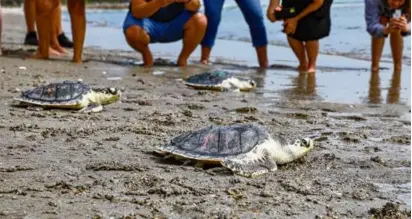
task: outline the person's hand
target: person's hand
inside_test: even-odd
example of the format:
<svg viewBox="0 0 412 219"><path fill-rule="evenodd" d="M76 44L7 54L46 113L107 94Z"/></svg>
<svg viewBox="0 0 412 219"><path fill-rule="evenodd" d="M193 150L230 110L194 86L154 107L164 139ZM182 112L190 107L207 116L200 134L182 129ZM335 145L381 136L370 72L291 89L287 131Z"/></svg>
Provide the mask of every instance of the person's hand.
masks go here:
<svg viewBox="0 0 412 219"><path fill-rule="evenodd" d="M284 32L287 34L293 34L295 33L298 20L295 18L289 18L291 19L286 19L284 22L283 26L285 27Z"/></svg>
<svg viewBox="0 0 412 219"><path fill-rule="evenodd" d="M388 35L401 30L397 29L396 29L390 26L386 27L383 29L383 31L384 35Z"/></svg>
<svg viewBox="0 0 412 219"><path fill-rule="evenodd" d="M402 16L398 19L391 19L390 21L390 25L393 29L394 28L398 29L403 32L408 32L409 30L409 28L406 17L404 16Z"/></svg>
<svg viewBox="0 0 412 219"><path fill-rule="evenodd" d="M267 10L267 18L272 22L276 22L275 11L280 11L280 7L276 7L276 6L269 5L269 6Z"/></svg>
<svg viewBox="0 0 412 219"><path fill-rule="evenodd" d="M172 3L177 2L177 0L158 0L159 3L161 7L165 7Z"/></svg>

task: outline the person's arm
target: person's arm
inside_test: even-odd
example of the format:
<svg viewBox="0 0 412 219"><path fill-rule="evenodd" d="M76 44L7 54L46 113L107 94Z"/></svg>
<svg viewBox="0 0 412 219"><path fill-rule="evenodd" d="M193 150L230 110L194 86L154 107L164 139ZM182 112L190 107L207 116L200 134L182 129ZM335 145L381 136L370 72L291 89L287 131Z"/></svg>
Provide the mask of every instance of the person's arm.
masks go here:
<svg viewBox="0 0 412 219"><path fill-rule="evenodd" d="M379 22L380 18L379 15L379 11L378 4L379 4L378 0L365 0L365 19L367 28L367 32L373 36L378 37L382 37L388 34L388 29Z"/></svg>
<svg viewBox="0 0 412 219"><path fill-rule="evenodd" d="M315 11L321 7L324 1L325 0L315 0L310 4L300 13L294 18L298 21L309 14Z"/></svg>
<svg viewBox="0 0 412 219"><path fill-rule="evenodd" d="M276 20L275 13L277 12L275 12L277 8L278 8L280 4L280 0L270 0L270 1L267 11L267 17L271 22L275 22Z"/></svg>
<svg viewBox="0 0 412 219"><path fill-rule="evenodd" d="M166 6L167 4L172 2L172 0L154 0L147 2L144 0L132 0L131 3L132 5L131 12L134 17L139 19L146 18L151 16L155 13L162 7Z"/></svg>
<svg viewBox="0 0 412 219"><path fill-rule="evenodd" d="M189 0L189 1L185 3L185 9L189 11L195 12L199 10L201 5L201 4L199 0Z"/></svg>

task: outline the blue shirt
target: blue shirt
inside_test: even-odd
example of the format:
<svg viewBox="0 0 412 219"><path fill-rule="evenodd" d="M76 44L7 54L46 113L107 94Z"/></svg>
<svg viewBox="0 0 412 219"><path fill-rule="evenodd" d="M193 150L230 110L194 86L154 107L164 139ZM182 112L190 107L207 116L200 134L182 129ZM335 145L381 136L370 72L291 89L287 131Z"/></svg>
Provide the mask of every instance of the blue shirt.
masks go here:
<svg viewBox="0 0 412 219"><path fill-rule="evenodd" d="M383 31L384 27L385 26L380 23L380 13L381 1L383 0L365 0L365 19L367 28L367 32L371 35L377 37L382 37L384 36Z"/></svg>
<svg viewBox="0 0 412 219"><path fill-rule="evenodd" d="M389 18L392 14L386 3L387 2L383 3L387 0L365 0L365 19L367 27L367 32L371 35L375 37L384 37L383 31L385 27L384 25L380 23L380 17L383 16ZM406 36L411 34L410 29L406 32L402 32L401 35ZM404 14L406 12L402 10ZM410 0L405 0L408 1Z"/></svg>

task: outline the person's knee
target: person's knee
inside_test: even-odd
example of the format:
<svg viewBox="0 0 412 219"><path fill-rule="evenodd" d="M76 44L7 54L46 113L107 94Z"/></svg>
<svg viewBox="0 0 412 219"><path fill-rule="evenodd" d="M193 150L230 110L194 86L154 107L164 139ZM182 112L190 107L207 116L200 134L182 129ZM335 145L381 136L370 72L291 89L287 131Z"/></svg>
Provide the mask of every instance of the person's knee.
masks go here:
<svg viewBox="0 0 412 219"><path fill-rule="evenodd" d="M188 22L188 28L194 27L198 30L205 30L208 24L208 21L205 15L201 13L197 13L192 16L192 17Z"/></svg>
<svg viewBox="0 0 412 219"><path fill-rule="evenodd" d="M53 9L57 8L59 3L57 2L60 0L36 0L36 12L38 15L42 15L51 13Z"/></svg>
<svg viewBox="0 0 412 219"><path fill-rule="evenodd" d="M134 25L127 28L124 33L127 41L129 44L133 44L137 43L145 45L149 44L150 40L150 38L148 34L144 31L144 29L139 26L135 25Z"/></svg>
<svg viewBox="0 0 412 219"><path fill-rule="evenodd" d="M69 12L72 16L74 15L80 17L86 16L85 15L85 1L83 0L68 0L67 3L68 10Z"/></svg>
<svg viewBox="0 0 412 219"><path fill-rule="evenodd" d="M394 37L402 37L401 31L399 30L400 31L395 31L389 34L391 38Z"/></svg>

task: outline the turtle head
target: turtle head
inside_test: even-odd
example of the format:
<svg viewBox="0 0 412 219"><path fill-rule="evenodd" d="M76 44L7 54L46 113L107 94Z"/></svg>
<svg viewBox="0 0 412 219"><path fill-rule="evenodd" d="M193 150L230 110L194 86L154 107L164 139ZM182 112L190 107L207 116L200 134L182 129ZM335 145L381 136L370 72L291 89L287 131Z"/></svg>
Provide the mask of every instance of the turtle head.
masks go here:
<svg viewBox="0 0 412 219"><path fill-rule="evenodd" d="M301 157L305 155L314 148L314 140L311 138L299 138L301 139L296 139L294 143L293 144L293 150L296 157Z"/></svg>
<svg viewBox="0 0 412 219"><path fill-rule="evenodd" d="M248 79L240 78L242 79L239 79L237 87L241 88L239 89L241 90L248 91L253 89L256 88L256 82L252 80Z"/></svg>
<svg viewBox="0 0 412 219"><path fill-rule="evenodd" d="M110 87L109 88L97 89L93 89L95 93L96 97L95 98L96 102L100 102L99 103L104 105L113 103L119 101L121 97L122 90L118 88Z"/></svg>

